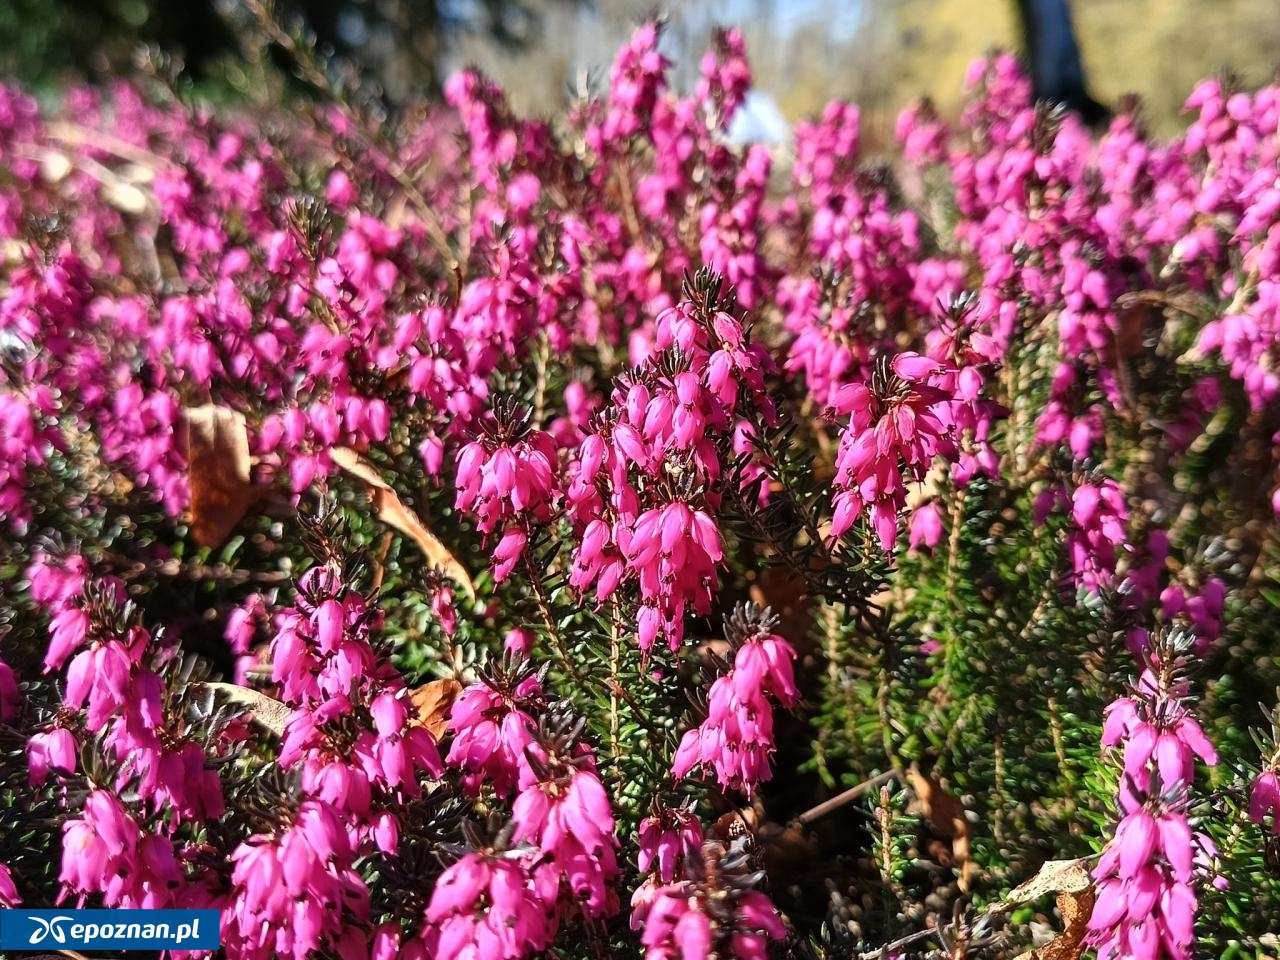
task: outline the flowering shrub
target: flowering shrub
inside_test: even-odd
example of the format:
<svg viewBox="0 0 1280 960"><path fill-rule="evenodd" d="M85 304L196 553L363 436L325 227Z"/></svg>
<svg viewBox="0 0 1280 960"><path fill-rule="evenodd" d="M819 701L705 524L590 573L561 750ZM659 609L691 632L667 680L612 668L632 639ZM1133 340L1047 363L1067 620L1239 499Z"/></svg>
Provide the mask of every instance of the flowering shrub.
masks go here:
<svg viewBox="0 0 1280 960"><path fill-rule="evenodd" d="M332 95L288 111L212 113L148 84L71 92L48 114L19 89L0 91L0 905L218 908L228 958L807 957L1003 954L1011 943L1058 957L1264 956L1280 901L1280 755L1256 703L1273 708L1278 683L1280 362L1280 86L1245 93L1211 80L1192 93L1185 136L1159 143L1127 108L1099 135L1041 104L1008 56L975 65L966 112L951 128L924 103L903 115L892 163L867 155L855 106L837 103L798 130L791 167L726 136L751 80L740 35L718 35L691 97L668 88L659 25L647 24L618 55L606 87L550 122L518 118L489 80L464 72L447 85L447 104L395 122ZM305 77L327 75L302 43Z"/></svg>

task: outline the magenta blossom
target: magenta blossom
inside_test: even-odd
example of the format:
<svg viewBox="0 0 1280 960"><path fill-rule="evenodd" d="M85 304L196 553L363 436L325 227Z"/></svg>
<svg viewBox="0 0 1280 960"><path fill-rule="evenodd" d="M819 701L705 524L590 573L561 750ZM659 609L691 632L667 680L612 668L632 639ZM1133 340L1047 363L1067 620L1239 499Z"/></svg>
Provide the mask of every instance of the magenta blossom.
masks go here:
<svg viewBox="0 0 1280 960"><path fill-rule="evenodd" d="M722 788L751 790L772 776L770 758L774 750L772 700L790 708L799 700L791 666L796 654L788 642L770 631L777 624L770 612L748 605L735 612L727 624L726 635L739 644L730 673L715 680L708 695L708 715L700 726L686 732L673 759L672 773L683 778L698 766L713 769Z"/></svg>

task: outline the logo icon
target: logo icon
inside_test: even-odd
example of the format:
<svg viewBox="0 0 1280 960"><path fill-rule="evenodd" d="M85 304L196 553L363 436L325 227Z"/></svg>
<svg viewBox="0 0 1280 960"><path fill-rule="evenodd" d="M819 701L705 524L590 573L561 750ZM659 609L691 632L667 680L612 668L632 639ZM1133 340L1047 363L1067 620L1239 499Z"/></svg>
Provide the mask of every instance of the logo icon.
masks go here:
<svg viewBox="0 0 1280 960"><path fill-rule="evenodd" d="M27 918L42 926L31 934L29 943L33 945L40 943L48 936L52 935L54 941L60 944L66 943L65 933L56 925L61 921L71 921L72 917L62 916L57 916L47 920L36 916L31 916Z"/></svg>

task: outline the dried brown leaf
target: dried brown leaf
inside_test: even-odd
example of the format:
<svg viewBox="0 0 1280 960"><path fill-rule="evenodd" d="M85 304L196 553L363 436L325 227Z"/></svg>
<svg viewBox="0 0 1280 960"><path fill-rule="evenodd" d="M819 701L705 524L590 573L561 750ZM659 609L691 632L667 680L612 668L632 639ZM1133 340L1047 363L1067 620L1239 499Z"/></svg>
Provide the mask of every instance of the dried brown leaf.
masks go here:
<svg viewBox="0 0 1280 960"><path fill-rule="evenodd" d="M475 600L475 587L470 575L462 565L421 520L399 497L394 490L381 476L373 465L355 451L345 447L330 449L330 456L340 468L366 483L376 514L381 521L413 539L423 551L429 563L439 568L462 587L470 599Z"/></svg>
<svg viewBox="0 0 1280 960"><path fill-rule="evenodd" d="M1081 954L1096 896L1086 859L1046 861L1034 876L1009 892L1005 902L1011 904L1031 902L1049 893L1057 893L1056 903L1064 921L1064 931L1050 942L1020 955L1016 960L1076 960Z"/></svg>
<svg viewBox="0 0 1280 960"><path fill-rule="evenodd" d="M222 544L258 497L259 491L251 484L251 461L245 417L237 411L210 404L186 409L188 471L191 497L191 528L193 537L200 546L214 548Z"/></svg>
<svg viewBox="0 0 1280 960"><path fill-rule="evenodd" d="M261 727L278 736L283 736L285 727L293 712L287 705L258 691L235 684L220 682L208 682L201 685L214 691L232 703L246 708Z"/></svg>
<svg viewBox="0 0 1280 960"><path fill-rule="evenodd" d="M756 834L762 847L762 857L766 870L772 875L793 872L810 864L820 855L817 844L799 828L770 821L761 825Z"/></svg>
<svg viewBox="0 0 1280 960"><path fill-rule="evenodd" d="M1015 960L1078 960L1085 948L1084 941L1088 931L1088 923L1097 897L1094 889L1091 885L1079 891L1065 891L1058 893L1057 906L1064 919L1064 930L1055 939L1044 945L1022 954Z"/></svg>
<svg viewBox="0 0 1280 960"><path fill-rule="evenodd" d="M976 866L970 858L970 832L965 807L960 800L946 791L934 776L922 774L914 764L907 772L907 780L920 803L922 815L939 833L951 841L954 863L960 868L959 885L962 891L968 891Z"/></svg>
<svg viewBox="0 0 1280 960"><path fill-rule="evenodd" d="M811 653L815 645L814 636L814 604L807 592L808 585L803 578L782 567L769 567L754 576L749 587L749 598L757 605L770 607L779 618L778 633L789 639L801 657Z"/></svg>
<svg viewBox="0 0 1280 960"><path fill-rule="evenodd" d="M1047 860L1035 875L1012 890L1006 898L1006 902L1018 904L1034 901L1049 893L1080 893L1093 886L1086 859Z"/></svg>
<svg viewBox="0 0 1280 960"><path fill-rule="evenodd" d="M434 680L410 689L409 698L415 709L417 715L411 719L424 727L437 742L441 740L447 730L451 706L463 689L462 684L450 677Z"/></svg>

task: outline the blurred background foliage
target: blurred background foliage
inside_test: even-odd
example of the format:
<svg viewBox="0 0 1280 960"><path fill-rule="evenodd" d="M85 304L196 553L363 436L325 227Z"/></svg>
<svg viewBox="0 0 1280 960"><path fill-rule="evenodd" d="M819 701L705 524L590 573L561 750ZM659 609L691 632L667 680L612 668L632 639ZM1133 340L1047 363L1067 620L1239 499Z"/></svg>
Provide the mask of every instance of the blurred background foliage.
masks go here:
<svg viewBox="0 0 1280 960"><path fill-rule="evenodd" d="M714 25L733 22L745 31L764 104L758 104L772 130L818 112L833 97L861 104L869 143L886 142L898 110L922 95L931 97L946 115L959 108L965 69L971 60L994 47L1021 49L1024 43L1018 2L1005 0L682 0L665 5L671 19L666 41L678 85L689 81ZM599 81L634 24L654 11L654 0L264 0L375 84L390 104L438 93L444 77L462 65L478 65L509 90L517 111L550 114L572 92ZM254 0L0 0L0 74L49 91L72 79L102 79L126 72L142 48L151 47L201 94L218 97L252 92L262 77L256 69L262 54L238 27ZM1228 68L1250 86L1267 82L1280 58L1280 8L1274 0L1069 0L1091 94L1112 107L1127 93L1141 95L1153 133L1168 134L1180 127L1182 102L1197 80ZM268 50L267 62L285 68L287 59Z"/></svg>

